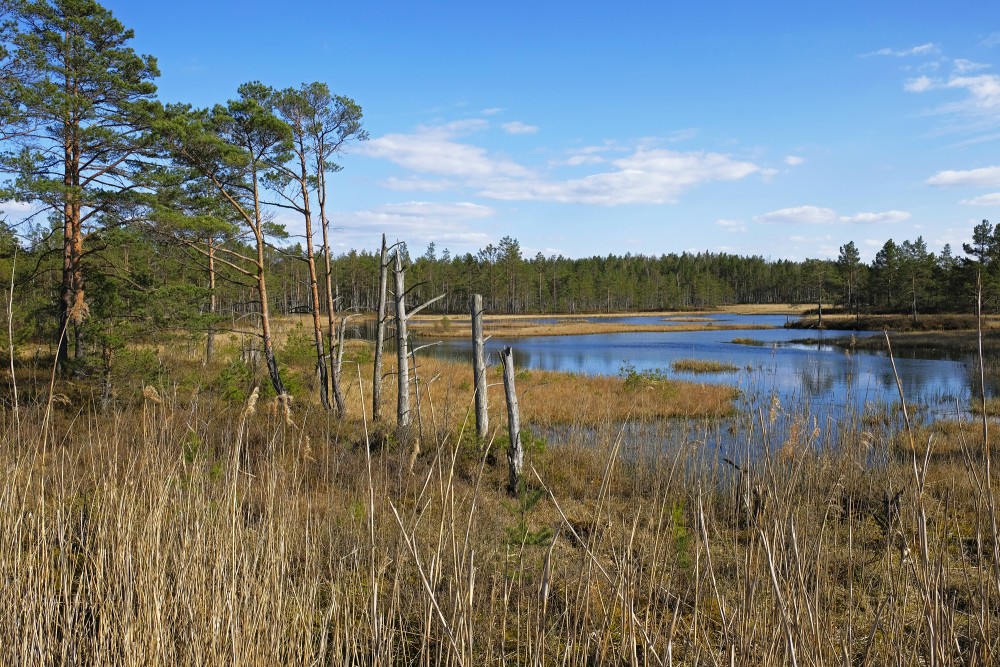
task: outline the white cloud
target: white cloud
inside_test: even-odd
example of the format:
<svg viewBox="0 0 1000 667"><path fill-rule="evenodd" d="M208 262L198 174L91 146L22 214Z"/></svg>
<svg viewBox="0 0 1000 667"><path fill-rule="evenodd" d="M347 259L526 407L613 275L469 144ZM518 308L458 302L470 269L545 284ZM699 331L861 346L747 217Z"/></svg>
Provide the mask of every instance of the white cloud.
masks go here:
<svg viewBox="0 0 1000 667"><path fill-rule="evenodd" d="M990 68L990 65L959 58L953 61L953 67L957 73L965 73Z"/></svg>
<svg viewBox="0 0 1000 667"><path fill-rule="evenodd" d="M964 205L975 206L995 206L1000 205L1000 193L992 193L990 194L982 195L969 199L960 200L960 203Z"/></svg>
<svg viewBox="0 0 1000 667"><path fill-rule="evenodd" d="M907 80L904 84L904 91L911 92L917 93L926 91L933 87L934 83L932 79L926 76L921 76Z"/></svg>
<svg viewBox="0 0 1000 667"><path fill-rule="evenodd" d="M603 171L575 178L558 178L554 173L546 174L534 171L508 158L492 154L484 148L458 139L458 135L476 132L489 125L480 118L432 127L421 127L409 134L395 133L378 137L361 146L360 150L369 157L388 160L414 173L409 176L388 178L383 186L398 190L442 191L450 187L475 188L481 196L508 201L547 201L565 203L606 205L675 203L681 193L709 182L738 180L757 172L767 177L768 171L753 163L736 159L726 154L697 151L683 152L638 146L631 153L610 161ZM625 148L613 142L575 149L566 161L548 165L579 167L607 162L606 152L623 152Z"/></svg>
<svg viewBox="0 0 1000 667"><path fill-rule="evenodd" d="M773 211L753 218L754 222L763 223L794 224L822 224L834 222L836 218L836 212L832 209L806 205L807 206L792 207Z"/></svg>
<svg viewBox="0 0 1000 667"><path fill-rule="evenodd" d="M500 107L492 107L484 109L479 113L485 116L492 116L498 114L504 110Z"/></svg>
<svg viewBox="0 0 1000 667"><path fill-rule="evenodd" d="M994 47L1000 45L1000 31L992 33L980 42L980 45L989 48Z"/></svg>
<svg viewBox="0 0 1000 667"><path fill-rule="evenodd" d="M440 202L410 201L380 206L378 210L393 215L425 218L470 220L488 218L494 216L496 212L494 208L470 202Z"/></svg>
<svg viewBox="0 0 1000 667"><path fill-rule="evenodd" d="M729 230L736 233L743 233L747 231L747 226L743 220L719 219L716 224Z"/></svg>
<svg viewBox="0 0 1000 667"><path fill-rule="evenodd" d="M673 203L682 192L709 182L741 179L761 169L755 164L735 160L724 154L699 152L678 152L660 149L639 149L630 155L612 161L615 170L563 181L528 179L512 179L498 180L485 187L481 194L495 199L508 200L538 200L571 203L604 205Z"/></svg>
<svg viewBox="0 0 1000 667"><path fill-rule="evenodd" d="M863 57L876 56L888 56L903 57L936 54L939 50L937 45L933 43L926 43L906 49L901 49L883 48L873 52L863 54Z"/></svg>
<svg viewBox="0 0 1000 667"><path fill-rule="evenodd" d="M453 181L445 179L424 179L416 177L402 178L390 177L379 183L384 187L394 190L403 191L439 192L454 188L458 185Z"/></svg>
<svg viewBox="0 0 1000 667"><path fill-rule="evenodd" d="M967 186L990 187L1000 187L1000 166L987 167L969 170L947 170L941 171L928 179L925 183L932 186Z"/></svg>
<svg viewBox="0 0 1000 667"><path fill-rule="evenodd" d="M804 163L805 159L799 156L791 155L787 155L784 159L784 163L789 166L796 166L800 165Z"/></svg>
<svg viewBox="0 0 1000 667"><path fill-rule="evenodd" d="M503 130L509 134L515 135L526 134L532 134L537 133L539 129L537 126L531 125L518 121L513 121L511 122L503 123L502 126Z"/></svg>
<svg viewBox="0 0 1000 667"><path fill-rule="evenodd" d="M754 222L763 223L792 224L803 224L814 225L831 224L836 222L854 224L878 224L899 222L910 218L911 214L903 211L893 210L882 212L863 212L848 216L839 216L833 209L806 205L776 210L753 218Z"/></svg>
<svg viewBox="0 0 1000 667"><path fill-rule="evenodd" d="M34 204L27 202L21 202L9 200L7 201L0 201L0 212L22 216L32 213L36 210Z"/></svg>
<svg viewBox="0 0 1000 667"><path fill-rule="evenodd" d="M910 218L911 214L908 212L895 210L880 212L865 212L859 213L849 216L842 216L838 219L842 222L857 224L881 224L901 222Z"/></svg>
<svg viewBox="0 0 1000 667"><path fill-rule="evenodd" d="M562 163L568 166L580 166L590 164L597 164L605 162L606 160L598 155L590 154L573 155Z"/></svg>
<svg viewBox="0 0 1000 667"><path fill-rule="evenodd" d="M404 239L414 247L433 241L440 246L448 246L454 249L474 249L492 241L491 235L474 229L470 223L484 220L494 216L496 212L493 208L469 202L436 202L411 201L384 205L372 209L339 213L333 216L332 222L338 231L339 241L350 247L365 247L373 245L373 240L383 233L389 238Z"/></svg>
<svg viewBox="0 0 1000 667"><path fill-rule="evenodd" d="M1000 76L993 74L982 74L984 75L954 77L948 81L947 87L965 89L969 94L968 104L978 110L992 112L1000 109Z"/></svg>
<svg viewBox="0 0 1000 667"><path fill-rule="evenodd" d="M511 160L489 156L484 148L453 140L457 136L487 127L486 121L479 119L471 119L436 127L422 127L412 134L393 133L376 138L360 146L360 151L370 157L385 159L418 173L477 179L529 177L529 171Z"/></svg>

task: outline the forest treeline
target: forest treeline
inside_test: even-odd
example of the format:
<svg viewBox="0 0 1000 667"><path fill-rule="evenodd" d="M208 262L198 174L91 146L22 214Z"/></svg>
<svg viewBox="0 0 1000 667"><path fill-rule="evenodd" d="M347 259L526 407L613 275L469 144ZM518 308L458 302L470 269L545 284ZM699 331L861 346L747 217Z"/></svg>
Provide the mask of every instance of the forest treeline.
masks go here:
<svg viewBox="0 0 1000 667"><path fill-rule="evenodd" d="M360 104L319 82L279 90L253 80L239 87L228 101L206 108L156 99L156 58L138 54L129 46L134 34L94 0L0 0L0 273L11 286L9 320L14 346L30 341L50 344L62 373L109 372L116 353L133 341L199 334L210 359L217 332L252 331L258 338L276 394L284 391L272 344L272 314L308 313L324 405L340 404L336 369L329 370L340 312L375 312L379 297L380 229L372 229L372 247L333 257L326 180L341 170L340 153L347 144L367 139ZM444 314L468 312L470 296L479 292L489 313L565 313L693 309L743 303L836 303L853 312L887 311L912 313L972 309L980 275L988 308L997 308L1000 291L1000 229L984 219L957 255L948 245L934 253L923 240L887 241L870 264L863 262L853 241L841 247L838 259L790 260L707 252L594 257L526 256L517 240L508 236L473 253L455 254L432 243L422 252L392 238L407 270L407 298L418 304L444 294L424 312ZM304 240L293 239L274 220L277 212L298 218L306 232Z"/></svg>
<svg viewBox="0 0 1000 667"><path fill-rule="evenodd" d="M475 253L453 255L431 243L422 255L410 258L409 275L417 300L441 293L448 295L427 310L440 313L466 313L471 294L483 294L487 311L502 314L648 311L698 309L737 304L834 304L855 313L893 312L917 315L922 312L968 311L975 305L978 276L982 276L986 306L996 308L1000 294L1000 229L985 219L974 228L971 241L962 245L962 256L956 256L949 244L936 253L929 250L924 240L886 241L871 263L862 262L854 241L841 246L838 259L774 260L762 257L708 252L674 252L657 255L613 255L576 259L541 254L525 257L517 240L507 236ZM377 299L378 254L365 250L350 252L336 259L333 265L348 308L361 311L372 310ZM289 295L285 308L293 310L301 303L300 296ZM301 285L302 275L290 282Z"/></svg>

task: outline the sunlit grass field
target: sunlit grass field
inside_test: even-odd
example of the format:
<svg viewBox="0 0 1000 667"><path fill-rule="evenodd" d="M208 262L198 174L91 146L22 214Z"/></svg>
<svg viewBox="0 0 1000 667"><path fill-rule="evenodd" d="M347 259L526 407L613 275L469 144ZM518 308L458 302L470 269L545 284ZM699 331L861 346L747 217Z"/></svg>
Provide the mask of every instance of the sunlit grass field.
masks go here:
<svg viewBox="0 0 1000 667"><path fill-rule="evenodd" d="M0 411L0 579L0 661L4 664L435 664L667 665L992 664L999 654L1000 584L995 474L979 422L903 429L897 419L848 418L832 435L800 406L776 404L757 414L734 414L733 391L644 374L599 379L532 371L517 374L527 466L519 494L506 491L506 423L499 376L490 371L491 432L483 441L474 436L470 367L418 359L413 425L403 433L394 428L394 375L385 378L383 421L371 421L371 350L359 342L347 351L343 379L349 405L342 420L318 408L309 356L296 351L294 328L281 341L289 383L299 393L288 412L266 391L253 391L262 375L235 373L236 340L220 347L220 359L206 366L182 346L132 351L111 405L103 408L85 379L49 394L47 368L22 362L16 411L10 390Z"/></svg>

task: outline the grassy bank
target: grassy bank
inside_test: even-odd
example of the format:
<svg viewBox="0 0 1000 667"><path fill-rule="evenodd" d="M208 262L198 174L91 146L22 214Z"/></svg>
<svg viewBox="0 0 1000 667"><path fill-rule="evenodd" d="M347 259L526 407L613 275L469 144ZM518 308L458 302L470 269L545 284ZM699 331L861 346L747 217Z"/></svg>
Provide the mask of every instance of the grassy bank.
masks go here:
<svg viewBox="0 0 1000 667"><path fill-rule="evenodd" d="M151 395L133 409L98 413L61 405L46 419L44 405L1 414L0 462L6 471L0 495L0 575L0 651L6 664L56 664L69 655L89 664L483 664L824 664L849 659L859 664L924 664L933 653L941 664L989 664L999 647L994 500L976 452L935 459L915 476L909 458L895 454L894 434L859 426L834 443L805 416L778 432L774 415L736 425L739 446L725 455L745 462L740 471L721 461L708 425L678 433L658 427L622 430L616 421L571 425L564 440L530 450L525 490L516 498L506 494L501 440L476 444L453 430L427 440L411 467L409 450L391 438L374 443L365 436L383 428L299 409L289 419L260 403L221 408L206 397Z"/></svg>
<svg viewBox="0 0 1000 667"><path fill-rule="evenodd" d="M471 373L466 366L421 358L418 368L419 413L408 433L369 419L369 349L355 345L344 372L348 417L338 421L303 393L286 412L276 400L250 392L254 379L233 375L230 360L203 367L195 352L185 361L176 345L167 368L130 361L131 385L123 374L115 402L101 410L84 383L59 387L49 402L47 374L22 372L17 412L9 391L0 407L0 662L4 664L443 664L678 664L991 664L1000 654L1000 585L995 473L986 468L981 431L973 424L916 432L913 438L891 430L892 419L846 419L830 430L801 406L772 403L768 411L721 423L711 417L731 413L732 390L666 380L659 372L627 372L615 379L530 371L517 376L527 452L524 485L514 497L506 491L506 424L498 376L490 369L491 433L483 442L473 438ZM309 355L296 356L296 331L286 332L288 375L310 392ZM386 413L394 407L388 378Z"/></svg>

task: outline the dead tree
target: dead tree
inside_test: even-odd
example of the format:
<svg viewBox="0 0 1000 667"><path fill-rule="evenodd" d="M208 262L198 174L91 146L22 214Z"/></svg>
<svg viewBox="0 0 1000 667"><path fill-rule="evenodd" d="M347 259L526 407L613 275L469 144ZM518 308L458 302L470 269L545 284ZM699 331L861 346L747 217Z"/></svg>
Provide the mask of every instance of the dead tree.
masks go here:
<svg viewBox="0 0 1000 667"><path fill-rule="evenodd" d="M380 417L381 399L382 359L385 331L388 271L388 252L384 233L382 239L380 258L379 283L379 296L377 313L372 395L372 418L377 421Z"/></svg>
<svg viewBox="0 0 1000 667"><path fill-rule="evenodd" d="M408 338L407 323L410 318L428 306L444 297L444 293L425 302L407 314L405 303L406 292L405 287L405 272L403 266L399 247L395 249L394 264L394 295L397 348L397 426L402 430L410 425Z"/></svg>
<svg viewBox="0 0 1000 667"><path fill-rule="evenodd" d="M524 456L520 433L519 411L515 387L515 373L512 348L508 345L498 354L503 370L504 384L508 418L509 445L507 455L509 471L509 492L516 495L522 472Z"/></svg>
<svg viewBox="0 0 1000 667"><path fill-rule="evenodd" d="M400 253L397 247L394 262L394 307L396 328L397 350L397 379L398 383L397 400L397 427L406 428L410 422L409 391L409 382L407 318L405 307L404 273Z"/></svg>
<svg viewBox="0 0 1000 667"><path fill-rule="evenodd" d="M473 359L475 398L476 432L478 438L482 439L486 437L489 428L487 390L484 350L483 321L483 311L482 298L481 294L474 294L471 309L473 348Z"/></svg>

